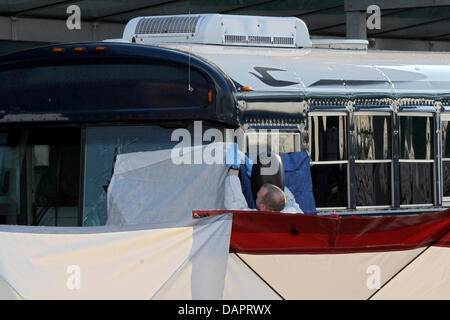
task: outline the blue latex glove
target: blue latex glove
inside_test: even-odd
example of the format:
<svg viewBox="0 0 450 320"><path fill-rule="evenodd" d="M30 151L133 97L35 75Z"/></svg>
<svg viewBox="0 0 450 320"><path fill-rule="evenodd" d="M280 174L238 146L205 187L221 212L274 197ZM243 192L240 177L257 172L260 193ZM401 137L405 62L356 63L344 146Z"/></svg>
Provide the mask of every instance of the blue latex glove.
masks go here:
<svg viewBox="0 0 450 320"><path fill-rule="evenodd" d="M244 153L239 150L238 149L238 144L234 143L226 149L226 160L227 168L231 168L240 169L241 164L244 164L246 173L250 178L253 164L252 160L247 157Z"/></svg>
<svg viewBox="0 0 450 320"><path fill-rule="evenodd" d="M245 160L245 156L242 152L238 150L238 144L234 143L228 147L226 151L226 160L227 168L232 168L239 169L241 164L243 164Z"/></svg>

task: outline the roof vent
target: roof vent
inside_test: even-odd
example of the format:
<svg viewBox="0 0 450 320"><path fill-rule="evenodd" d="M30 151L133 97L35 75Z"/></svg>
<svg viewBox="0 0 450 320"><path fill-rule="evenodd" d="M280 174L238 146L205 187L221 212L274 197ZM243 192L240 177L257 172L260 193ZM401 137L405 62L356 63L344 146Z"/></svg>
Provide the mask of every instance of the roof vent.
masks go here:
<svg viewBox="0 0 450 320"><path fill-rule="evenodd" d="M245 44L248 43L247 36L243 35L225 35L225 43L228 44L237 43L241 43Z"/></svg>
<svg viewBox="0 0 450 320"><path fill-rule="evenodd" d="M200 18L199 16L171 16L169 17L157 17L143 18L139 20L136 26L135 33L140 35L149 34L165 34L169 33L176 34L192 34L196 32L196 27L198 22Z"/></svg>
<svg viewBox="0 0 450 320"><path fill-rule="evenodd" d="M294 38L292 37L274 37L273 40L274 44L283 45L293 45L294 43Z"/></svg>
<svg viewBox="0 0 450 320"><path fill-rule="evenodd" d="M294 17L269 17L211 14L202 14L198 15L184 15L141 17L130 20L126 25L123 36L125 41L130 41L134 37L137 43L148 44L177 43L192 43L237 46L296 47L311 47L311 42L307 28L304 22Z"/></svg>

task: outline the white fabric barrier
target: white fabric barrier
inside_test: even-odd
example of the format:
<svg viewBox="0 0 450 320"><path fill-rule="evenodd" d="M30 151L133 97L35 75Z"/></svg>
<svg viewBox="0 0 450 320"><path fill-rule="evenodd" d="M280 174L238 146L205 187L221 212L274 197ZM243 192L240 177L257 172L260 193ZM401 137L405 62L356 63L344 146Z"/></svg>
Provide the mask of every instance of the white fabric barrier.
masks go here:
<svg viewBox="0 0 450 320"><path fill-rule="evenodd" d="M226 277L225 278L225 287L223 297L224 300L279 300L282 298L253 271L234 253L230 253L228 261Z"/></svg>
<svg viewBox="0 0 450 320"><path fill-rule="evenodd" d="M0 226L0 298L5 299L21 298L26 299L221 299L223 295L231 229L231 213L192 221L184 226L176 226L165 224L119 227L115 226L76 228L50 227Z"/></svg>
<svg viewBox="0 0 450 320"><path fill-rule="evenodd" d="M438 300L446 300L450 299L450 248L446 247L436 247L428 248L416 259L403 270L391 281L371 298L375 300L380 299L384 300L391 299L404 299L413 300L418 299L423 300L427 299Z"/></svg>
<svg viewBox="0 0 450 320"><path fill-rule="evenodd" d="M9 285L5 280L0 277L0 300L20 300L22 299L18 293L12 288Z"/></svg>
<svg viewBox="0 0 450 320"><path fill-rule="evenodd" d="M260 255L238 254L242 259L261 277L285 299L291 300L296 299L314 300L319 299L357 299L367 299L377 292L378 285L381 287L392 277L419 254L425 248L420 248L411 250L340 254L326 254ZM444 296L448 298L448 290ZM431 268L427 272L433 272Z"/></svg>
<svg viewBox="0 0 450 320"><path fill-rule="evenodd" d="M224 183L227 172L224 159L227 143L214 143L209 145L178 149L122 154L117 157L113 176L108 188L108 216L107 225L124 225L167 222L189 222L192 218L191 210L200 209L223 209L224 203ZM211 164L211 154L216 157L216 162ZM180 157L187 161L182 163Z"/></svg>

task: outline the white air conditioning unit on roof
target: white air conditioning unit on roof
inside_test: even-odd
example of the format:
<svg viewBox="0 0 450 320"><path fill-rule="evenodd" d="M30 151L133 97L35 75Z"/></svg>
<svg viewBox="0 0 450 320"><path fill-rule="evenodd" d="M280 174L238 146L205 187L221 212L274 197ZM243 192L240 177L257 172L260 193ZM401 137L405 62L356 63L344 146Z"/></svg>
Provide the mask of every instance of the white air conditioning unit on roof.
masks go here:
<svg viewBox="0 0 450 320"><path fill-rule="evenodd" d="M311 42L308 30L304 22L296 17L274 17L252 16L209 14L192 14L190 15L156 16L134 18L128 22L124 30L123 39L127 41L145 44L180 43L191 43L217 45L244 46L287 47L311 47Z"/></svg>

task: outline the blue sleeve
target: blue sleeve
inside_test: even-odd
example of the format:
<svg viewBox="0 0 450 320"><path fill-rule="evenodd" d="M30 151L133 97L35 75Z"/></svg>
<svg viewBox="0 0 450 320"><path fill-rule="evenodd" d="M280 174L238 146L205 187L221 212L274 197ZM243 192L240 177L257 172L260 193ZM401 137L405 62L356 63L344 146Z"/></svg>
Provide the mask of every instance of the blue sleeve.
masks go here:
<svg viewBox="0 0 450 320"><path fill-rule="evenodd" d="M253 197L250 177L246 173L245 164L241 164L241 169L240 180L241 178L242 191L247 202L249 208L252 209L256 209L255 200Z"/></svg>

